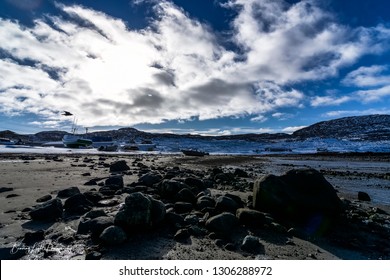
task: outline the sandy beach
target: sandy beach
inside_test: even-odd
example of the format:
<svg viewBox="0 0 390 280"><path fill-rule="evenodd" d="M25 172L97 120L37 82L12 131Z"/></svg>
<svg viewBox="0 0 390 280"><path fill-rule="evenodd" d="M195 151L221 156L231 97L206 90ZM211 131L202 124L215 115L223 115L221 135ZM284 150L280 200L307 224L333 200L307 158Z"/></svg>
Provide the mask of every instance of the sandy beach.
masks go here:
<svg viewBox="0 0 390 280"><path fill-rule="evenodd" d="M2 154L0 160L0 259L7 259L223 259L390 259L390 156L385 154L341 155L218 156L192 157L177 155L136 154L132 155L32 155ZM291 169L313 168L321 173L335 189L343 204L343 210L323 234L308 234L265 213L265 219L259 227L240 223L227 232L219 232L210 226L211 217L230 211L237 216L236 209L252 209L253 186L257 179L267 174L281 175ZM126 233L122 241L110 243L101 236L95 237L93 227L82 230L82 226L94 219L100 218L99 223L117 227L118 213L125 205L130 206L126 198L134 193L141 194L141 199L146 197L151 201L157 201L164 214L156 225ZM182 199L170 197L161 191L165 180L191 186L192 182L200 182L203 187L192 194L182 194ZM34 219L31 213L38 206L57 199L64 205L64 213L53 219ZM222 203L221 197L235 201L238 206L232 212L229 207L218 210L218 200ZM87 201L85 205L69 206L71 202L65 202L73 196L75 188L78 195ZM217 206L200 209L199 198L208 196ZM113 171L111 166L120 160L128 166L127 170ZM358 200L358 192L366 192L371 201ZM256 245L252 248L244 243L254 241ZM60 191L72 188L66 195ZM119 178L120 184L113 183Z"/></svg>

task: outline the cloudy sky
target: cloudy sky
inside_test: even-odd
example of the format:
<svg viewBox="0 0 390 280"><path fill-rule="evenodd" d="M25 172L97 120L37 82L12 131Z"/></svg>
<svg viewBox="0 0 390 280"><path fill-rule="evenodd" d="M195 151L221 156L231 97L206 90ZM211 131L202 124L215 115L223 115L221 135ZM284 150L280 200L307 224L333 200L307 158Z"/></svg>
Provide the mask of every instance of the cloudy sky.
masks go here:
<svg viewBox="0 0 390 280"><path fill-rule="evenodd" d="M326 0L141 0L89 0L79 1L57 0L0 0L0 130L10 129L24 134L46 130L69 130L71 118L60 115L65 110L77 116L78 126L96 130L133 126L142 130L181 133L226 134L274 132L290 132L319 121L354 115L390 113L390 0L362 0L348 1Z"/></svg>

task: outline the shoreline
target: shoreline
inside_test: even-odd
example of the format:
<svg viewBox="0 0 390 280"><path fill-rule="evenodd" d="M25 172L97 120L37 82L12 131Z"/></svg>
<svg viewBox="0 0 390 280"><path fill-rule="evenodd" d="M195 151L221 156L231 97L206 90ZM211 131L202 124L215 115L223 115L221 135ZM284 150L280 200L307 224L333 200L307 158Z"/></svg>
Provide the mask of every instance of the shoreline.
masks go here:
<svg viewBox="0 0 390 280"><path fill-rule="evenodd" d="M87 154L69 154L0 154L1 171L0 187L11 188L13 190L0 193L0 246L2 259L7 257L6 251L22 240L26 233L43 229L51 241L55 240L56 235L67 236L72 240L70 248L83 248L83 254L72 251L65 255L57 254L44 257L41 252L22 256L22 258L55 259L82 259L94 247L76 233L80 217L48 224L38 223L30 220L27 209L39 204L36 200L46 195L56 196L60 190L74 186L85 192L97 187L83 185L89 180L100 177L100 183L110 176L109 165L114 161L125 160L131 169L123 175L125 187L136 183L143 172L150 171L165 172L175 167L183 172L191 172L203 177L211 169L218 167L227 172L233 172L237 167L248 173L248 178L240 178L231 183L219 183L209 189L212 196L216 197L229 193L239 196L245 203L252 193L251 185L255 179L267 174L279 175L294 168L311 167L321 171L337 191L339 196L347 199L362 212L368 212L375 208L379 208L387 213L390 213L390 203L377 202L376 196L383 193L390 194L388 171L390 164L387 160L390 154L350 155L331 156L327 155L241 155L212 155L204 157L186 157L182 155L144 154L115 155L101 153L97 155ZM103 250L103 259L250 259L258 258L271 259L314 259L348 259L389 258L389 252L370 250L364 245L338 246L326 238L301 238L278 232L275 236L275 229L269 228L253 231L260 236L265 248L264 254L256 255L238 249L231 251L217 245L215 240L207 237L199 238L191 236L189 244L174 241L170 228L165 227L145 234L136 234L130 237L123 247L108 247ZM112 206L93 208L104 210L108 216L112 216L126 197L125 193L107 199L118 203ZM357 192L365 189L373 197L371 202L357 201ZM244 236L244 228L235 233L239 239ZM381 241L377 234L371 233L376 243ZM363 187L368 184L372 184L372 192ZM385 218L386 224L390 226L390 219ZM371 234L362 229L362 234ZM137 247L139 243L143 244L142 248ZM135 250L139 252L128 255ZM63 247L69 246L61 243Z"/></svg>

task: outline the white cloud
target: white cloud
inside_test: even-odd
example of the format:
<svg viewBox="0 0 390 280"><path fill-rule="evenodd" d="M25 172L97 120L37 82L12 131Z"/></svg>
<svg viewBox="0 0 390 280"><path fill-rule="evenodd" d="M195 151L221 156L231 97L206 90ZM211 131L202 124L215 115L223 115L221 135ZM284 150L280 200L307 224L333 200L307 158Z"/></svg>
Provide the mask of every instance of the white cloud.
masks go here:
<svg viewBox="0 0 390 280"><path fill-rule="evenodd" d="M304 98L304 94L298 90L292 89L285 89L278 85L272 82L268 81L262 81L264 82L259 82L254 85L255 89L256 97L258 104L265 112L271 111L278 108L289 107L301 107L303 106L301 102Z"/></svg>
<svg viewBox="0 0 390 280"><path fill-rule="evenodd" d="M145 2L152 1L150 0L131 0L130 2L134 5L138 5L144 3Z"/></svg>
<svg viewBox="0 0 390 280"><path fill-rule="evenodd" d="M311 99L311 106L315 107L326 106L330 106L339 105L350 101L354 99L350 96L316 96Z"/></svg>
<svg viewBox="0 0 390 280"><path fill-rule="evenodd" d="M252 118L249 120L253 122L257 122L261 123L264 122L268 120L268 118L262 115L258 115L258 116Z"/></svg>
<svg viewBox="0 0 390 280"><path fill-rule="evenodd" d="M149 27L142 30L132 30L123 21L84 7L56 5L67 17L46 15L45 19L36 19L34 25L29 27L14 21L0 19L0 49L10 57L0 60L0 112L8 114L33 113L51 120L64 120L57 114L65 108L78 116L80 126L125 126L143 123L158 123L175 119L186 120L196 117L202 120L231 116L263 115L284 107L301 107L305 97L303 93L291 87L295 83L307 80L316 80L335 75L341 67L355 62L364 54L381 52L382 48L381 42L388 37L389 30L385 26L352 29L336 24L332 16L316 6L314 1L302 1L291 6L282 1L260 0L231 0L224 7L237 10L237 16L232 23L231 37L222 39L234 43L239 50L228 49L220 40L221 34L216 34L211 27L192 18L183 10L168 1L150 1L154 6L156 16Z"/></svg>
<svg viewBox="0 0 390 280"><path fill-rule="evenodd" d="M240 127L226 127L222 128L210 128L205 130L197 129L166 128L162 129L144 129L143 131L154 133L163 133L186 134L191 134L207 136L228 135L242 134L261 133L272 133L277 132L273 129L269 128L260 128L244 127L238 128Z"/></svg>
<svg viewBox="0 0 390 280"><path fill-rule="evenodd" d="M379 101L386 97L390 96L390 82L389 85L375 89L367 90L362 90L358 91L355 93L359 98L361 100L366 103Z"/></svg>
<svg viewBox="0 0 390 280"><path fill-rule="evenodd" d="M374 65L369 67L361 67L351 72L347 75L343 81L344 84L349 85L361 87L373 87L386 85L390 85L390 75L382 74L390 69L389 67L384 65Z"/></svg>
<svg viewBox="0 0 390 280"><path fill-rule="evenodd" d="M277 113L273 113L272 116L273 117L280 120L286 120L291 118L295 116L292 114L287 113L275 112Z"/></svg>
<svg viewBox="0 0 390 280"><path fill-rule="evenodd" d="M363 103L377 102L383 100L383 98L390 96L390 76L385 73L389 71L389 66L385 65L374 65L367 67L361 67L347 74L342 83L349 86L353 86L361 89L348 94L348 95L341 96L338 92L334 93L330 92L329 96L316 96L312 98L310 102L313 107L328 106L336 106L351 101L356 101Z"/></svg>
<svg viewBox="0 0 390 280"><path fill-rule="evenodd" d="M352 64L364 54L381 52L382 44L377 44L377 40L383 40L383 36L389 31L381 25L375 28L362 28L352 29L335 23L334 18L328 13L316 6L315 1L301 1L291 6L280 0L274 1L248 0L230 0L226 6L233 7L241 10L233 23L236 32L234 36L235 42L245 50L246 64L241 66L245 70L240 78L252 74L252 79L258 79L259 77L281 83L320 79L335 75L340 67Z"/></svg>
<svg viewBox="0 0 390 280"><path fill-rule="evenodd" d="M347 75L343 81L344 84L361 88L361 89L354 92L350 97L364 103L377 102L383 100L383 98L390 96L390 70L388 65L373 65L369 67L361 67L351 72Z"/></svg>
<svg viewBox="0 0 390 280"><path fill-rule="evenodd" d="M27 123L30 125L37 126L45 128L54 129L61 127L61 122L57 121L35 121Z"/></svg>

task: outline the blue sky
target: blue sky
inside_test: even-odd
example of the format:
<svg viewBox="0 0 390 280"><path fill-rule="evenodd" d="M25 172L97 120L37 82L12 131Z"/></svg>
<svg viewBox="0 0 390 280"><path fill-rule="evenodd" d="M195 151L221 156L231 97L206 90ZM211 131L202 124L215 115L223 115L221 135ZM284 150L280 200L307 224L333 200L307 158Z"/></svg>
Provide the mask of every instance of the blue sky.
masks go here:
<svg viewBox="0 0 390 280"><path fill-rule="evenodd" d="M390 113L390 0L353 1L319 0L288 1L278 0L119 0L115 1L95 0L74 1L28 0L0 0L0 117L0 130L8 129L21 133L30 133L46 130L70 130L71 118L60 115L65 109L77 116L78 126L96 130L133 126L146 131L224 135L229 134L275 132L290 132L316 122L347 116Z"/></svg>

